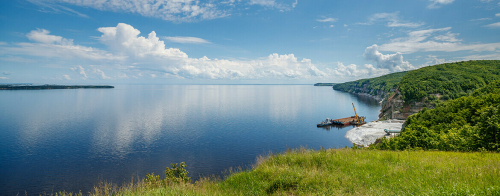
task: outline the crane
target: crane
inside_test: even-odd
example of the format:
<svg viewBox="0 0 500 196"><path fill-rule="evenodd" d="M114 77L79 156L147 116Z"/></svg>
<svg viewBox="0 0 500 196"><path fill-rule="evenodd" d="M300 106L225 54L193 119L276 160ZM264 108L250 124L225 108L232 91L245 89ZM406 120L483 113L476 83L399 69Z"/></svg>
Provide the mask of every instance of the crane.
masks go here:
<svg viewBox="0 0 500 196"><path fill-rule="evenodd" d="M361 123L357 114L355 108L354 104L352 103L353 108L355 113L358 124L362 124ZM364 121L363 117L361 117L363 121Z"/></svg>

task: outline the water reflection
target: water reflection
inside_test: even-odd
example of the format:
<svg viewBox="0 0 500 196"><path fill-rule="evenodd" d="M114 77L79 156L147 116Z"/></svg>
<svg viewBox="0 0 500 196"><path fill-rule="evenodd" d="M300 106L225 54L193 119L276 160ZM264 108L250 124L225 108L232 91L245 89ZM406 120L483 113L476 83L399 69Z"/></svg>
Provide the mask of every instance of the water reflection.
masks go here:
<svg viewBox="0 0 500 196"><path fill-rule="evenodd" d="M355 104L359 115L367 116L367 120L376 120L380 107L377 102L326 88L300 85L152 85L148 86L130 85L107 89L52 90L42 91L0 91L0 98L0 146L0 195L13 195L27 191L32 194L62 190L87 192L99 179L120 184L129 180L133 176L143 176L147 173L163 173L163 169L173 162L186 162L192 178L196 180L200 176L217 175L230 167L249 166L255 161L256 156L269 151L279 152L291 148L306 146L313 148L352 146L344 136L349 127L325 127L321 129L336 131L317 131L316 124L326 118L340 118L354 115L351 103Z"/></svg>

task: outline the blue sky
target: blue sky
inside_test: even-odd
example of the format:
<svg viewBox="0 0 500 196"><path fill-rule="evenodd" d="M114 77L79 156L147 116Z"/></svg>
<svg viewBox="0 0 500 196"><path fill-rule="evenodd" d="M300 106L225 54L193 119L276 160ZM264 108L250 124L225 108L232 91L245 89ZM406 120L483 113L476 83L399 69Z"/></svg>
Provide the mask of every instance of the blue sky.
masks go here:
<svg viewBox="0 0 500 196"><path fill-rule="evenodd" d="M448 62L482 59L500 59L500 0L415 0L411 1L391 0L376 1L290 0L113 0L10 0L0 2L0 83L73 84L309 84L319 82L342 82L371 77Z"/></svg>

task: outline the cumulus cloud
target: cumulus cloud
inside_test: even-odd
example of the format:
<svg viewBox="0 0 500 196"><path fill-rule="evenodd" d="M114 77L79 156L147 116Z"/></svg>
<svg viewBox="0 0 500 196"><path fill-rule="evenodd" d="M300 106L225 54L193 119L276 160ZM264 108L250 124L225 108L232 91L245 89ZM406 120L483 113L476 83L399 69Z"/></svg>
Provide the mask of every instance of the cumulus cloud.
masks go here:
<svg viewBox="0 0 500 196"><path fill-rule="evenodd" d="M63 75L63 77L67 80L71 80L70 76L68 75Z"/></svg>
<svg viewBox="0 0 500 196"><path fill-rule="evenodd" d="M390 27L405 27L414 28L419 27L425 24L426 23L415 23L402 21L399 16L399 12L395 12L393 13L378 13L373 15L369 17L369 22L365 23L358 23L356 24L365 25L371 25L378 21L387 21L387 26Z"/></svg>
<svg viewBox="0 0 500 196"><path fill-rule="evenodd" d="M378 45L375 44L371 46L366 48L365 51L364 55L365 59L371 61L376 62L379 68L388 69L392 72L397 72L411 70L416 68L407 61L403 61L403 56L402 54L398 52L394 54L389 54L385 55L381 53L378 51L379 49Z"/></svg>
<svg viewBox="0 0 500 196"><path fill-rule="evenodd" d="M167 48L164 42L158 39L154 31L148 34L147 38L140 35L140 31L127 24L121 23L114 27L104 27L97 30L104 34L98 39L104 44L114 53L118 53L127 56L129 61L137 63L134 69L147 70L162 73L156 76L188 78L223 79L248 79L271 78L299 78L322 77L327 75L320 71L311 63L310 59L306 59L298 60L294 54L280 55L276 54L272 54L267 57L254 60L241 61L237 60L211 59L207 57L197 58L189 58L187 54L176 48Z"/></svg>
<svg viewBox="0 0 500 196"><path fill-rule="evenodd" d="M500 13L498 13L494 15L497 17L500 17Z"/></svg>
<svg viewBox="0 0 500 196"><path fill-rule="evenodd" d="M432 9L436 9L441 7L441 5L445 5L453 3L456 0L428 0L432 2L427 8Z"/></svg>
<svg viewBox="0 0 500 196"><path fill-rule="evenodd" d="M500 48L500 43L489 43L485 44L479 43L469 44L465 44L461 42L462 40L457 38L459 33L450 33L451 27L446 27L446 28L411 31L408 33L408 37L405 37L393 39L388 44L383 44L378 48L382 51L388 51L406 53L412 53L420 51L441 51L445 52L464 51L470 50L471 51L494 51Z"/></svg>
<svg viewBox="0 0 500 196"><path fill-rule="evenodd" d="M356 77L376 75L406 68L399 53L400 62L394 63L390 66L385 64L398 60L388 55L377 54L379 59L369 57L378 63L378 69L370 64L359 66L353 64L345 66L340 62L334 69L316 65L310 59L297 57L293 54L280 54L274 53L265 57L247 60L212 59L205 56L200 58L191 58L180 49L168 47L163 41L159 39L154 31L150 32L147 36L141 36L141 32L130 25L124 23L120 23L113 27L103 27L96 29L103 34L97 40L104 45L105 49L99 50L74 44L68 41L65 46L63 43L66 39L59 36L51 35L47 31L39 30L33 31L43 36L30 39L39 43L16 43L8 45L0 46L0 55L42 57L48 59L54 58L59 59L63 62L86 62L90 68L86 69L85 64L67 67L77 73L81 79L117 79L130 77L143 79L152 78L199 79L222 80L244 79L257 80L307 80L320 78L327 79L336 79L339 75L347 77ZM390 58L384 62L384 58ZM450 39L443 37L439 39Z"/></svg>
<svg viewBox="0 0 500 196"><path fill-rule="evenodd" d="M50 35L49 36L50 31L43 29L37 29L39 30L34 30L27 34L28 39L34 41L43 43L48 44L52 44L54 43L64 45L71 45L73 44L73 40L71 39L66 39L60 36Z"/></svg>
<svg viewBox="0 0 500 196"><path fill-rule="evenodd" d="M196 37L187 37L179 36L171 37L165 36L167 37L163 37L163 38L172 42L180 43L184 43L199 44L212 43L204 39Z"/></svg>
<svg viewBox="0 0 500 196"><path fill-rule="evenodd" d="M159 39L154 31L148 34L148 38L143 37L139 35L140 31L134 28L130 25L124 23L120 23L115 27L104 27L98 28L98 31L102 33L101 37L99 39L102 43L108 46L111 50L113 52L135 57L135 56L142 57L146 56L171 57L187 58L187 54L175 48L166 49L164 42Z"/></svg>

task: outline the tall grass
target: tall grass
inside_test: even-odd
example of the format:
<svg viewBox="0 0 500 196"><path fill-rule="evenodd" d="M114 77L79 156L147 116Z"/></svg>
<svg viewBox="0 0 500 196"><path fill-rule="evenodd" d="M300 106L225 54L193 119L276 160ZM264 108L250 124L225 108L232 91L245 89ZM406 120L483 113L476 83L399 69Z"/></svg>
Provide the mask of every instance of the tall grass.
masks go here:
<svg viewBox="0 0 500 196"><path fill-rule="evenodd" d="M208 178L202 179L193 184L179 183L169 183L150 185L143 183L137 183L121 187L102 185L96 188L90 195L500 195L500 154L484 152L467 153L432 151L390 151L346 149L323 149L315 151L302 148L275 155L269 155L258 157L256 166L251 170L232 173L225 179Z"/></svg>

